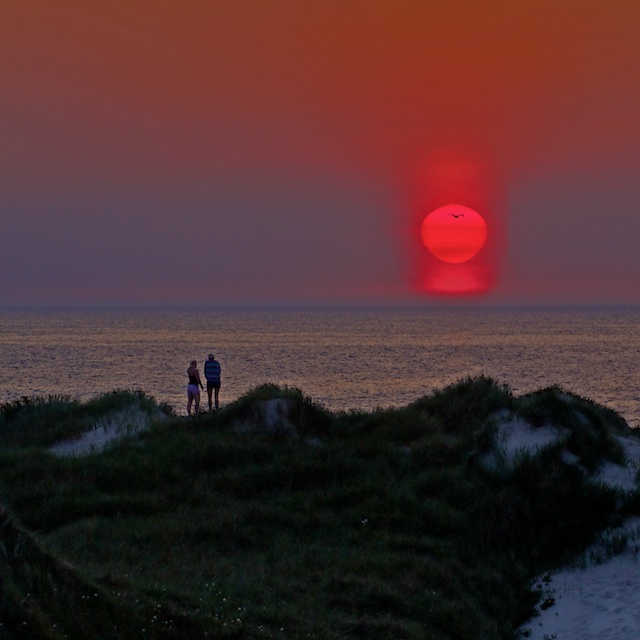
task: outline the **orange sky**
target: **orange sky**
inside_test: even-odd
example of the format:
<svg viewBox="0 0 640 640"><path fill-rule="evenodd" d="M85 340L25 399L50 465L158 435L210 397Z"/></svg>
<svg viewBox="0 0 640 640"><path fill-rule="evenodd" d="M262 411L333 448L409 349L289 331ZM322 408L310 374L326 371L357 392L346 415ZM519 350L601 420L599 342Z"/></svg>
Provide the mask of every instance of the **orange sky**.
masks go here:
<svg viewBox="0 0 640 640"><path fill-rule="evenodd" d="M6 250L0 256L0 304L302 302L423 300L412 289L406 232L414 224L424 171L433 172L440 158L471 159L491 177L495 224L500 226L504 246L495 255L496 283L483 302L618 302L640 304L640 254L635 245L640 229L637 202L640 195L640 46L637 41L640 7L636 2L533 1L321 0L128 0L0 0L0 158L2 199L0 230Z"/></svg>

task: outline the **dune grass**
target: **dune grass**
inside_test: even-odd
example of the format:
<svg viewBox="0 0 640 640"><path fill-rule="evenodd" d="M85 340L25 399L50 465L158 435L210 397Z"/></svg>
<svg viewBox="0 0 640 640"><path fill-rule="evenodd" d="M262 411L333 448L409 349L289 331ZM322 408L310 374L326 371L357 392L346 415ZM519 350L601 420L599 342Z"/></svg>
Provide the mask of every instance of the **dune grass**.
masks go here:
<svg viewBox="0 0 640 640"><path fill-rule="evenodd" d="M516 626L530 616L539 594L531 590L532 577L580 553L607 525L640 509L637 497L622 502L616 491L588 482L551 447L537 456L523 456L508 477L492 474L476 462L491 445L495 412L511 411L541 425L551 418L572 431L567 444L589 470L618 454L611 434L625 431L619 417L585 400L550 390L515 399L506 387L484 377L464 380L404 408L363 413L331 414L296 390L264 384L216 414L161 420L135 438L126 438L100 453L70 457L54 456L46 447L101 414L134 402L154 413L154 401L138 393L122 392L85 404L65 400L27 401L0 408L0 495L7 508L0 515L0 638L266 638L470 639L514 639ZM288 423L296 430L260 430L261 407L274 400L286 401ZM250 419L257 424L251 434L238 428Z"/></svg>
<svg viewBox="0 0 640 640"><path fill-rule="evenodd" d="M169 405L158 405L153 398L138 390L118 390L95 398L85 403L63 396L51 396L31 398L27 397L0 406L0 445L3 449L13 447L40 446L45 447L64 440L77 437L94 426L96 419L110 413L134 407L152 413L173 414Z"/></svg>

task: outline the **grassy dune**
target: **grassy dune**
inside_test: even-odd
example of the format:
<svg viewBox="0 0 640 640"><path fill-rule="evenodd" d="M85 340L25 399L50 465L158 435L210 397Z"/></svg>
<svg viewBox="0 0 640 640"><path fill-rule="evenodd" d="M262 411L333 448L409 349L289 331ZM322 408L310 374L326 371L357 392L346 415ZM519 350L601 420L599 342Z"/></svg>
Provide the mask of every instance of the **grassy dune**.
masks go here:
<svg viewBox="0 0 640 640"><path fill-rule="evenodd" d="M332 414L295 390L265 384L217 413L190 418L177 417L140 392L118 391L85 404L63 398L27 399L0 407L0 583L0 639L220 638L490 639L516 638L515 628L543 604L532 578L575 557L603 530L640 511L637 493L619 491L591 480L605 462L624 464L624 453L614 435L633 436L619 415L555 387L517 398L505 387L483 377L463 380L401 409ZM149 415L147 429L127 429L106 449L73 456L57 456L50 447L132 407ZM563 437L534 453L521 452L509 465L498 455L499 421L508 415L541 430L550 424L562 428Z"/></svg>

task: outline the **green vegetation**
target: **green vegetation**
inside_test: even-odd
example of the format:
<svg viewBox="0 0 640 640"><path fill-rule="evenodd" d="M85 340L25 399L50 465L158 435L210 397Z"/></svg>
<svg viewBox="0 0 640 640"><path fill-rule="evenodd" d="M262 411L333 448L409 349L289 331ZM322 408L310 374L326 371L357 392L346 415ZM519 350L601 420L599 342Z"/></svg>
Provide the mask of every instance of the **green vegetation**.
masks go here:
<svg viewBox="0 0 640 640"><path fill-rule="evenodd" d="M154 400L140 391L123 390L109 393L83 404L78 401L62 396L50 396L43 398L34 398L24 397L12 403L5 404L0 407L0 446L4 448L10 447L49 446L60 441L77 437L94 426L97 419L105 415L132 408L137 408L151 415L166 414L171 416L172 410L166 405L158 406Z"/></svg>
<svg viewBox="0 0 640 640"><path fill-rule="evenodd" d="M238 638L256 640L275 638L469 640L516 638L516 627L532 614L541 593L532 588L532 578L579 555L603 530L640 511L640 499L588 480L604 461L623 463L624 454L614 435L633 435L619 415L554 387L516 399L507 388L483 377L463 380L403 408L363 413L331 414L296 390L265 384L218 412L192 418L176 417L140 392L116 392L85 404L61 398L22 401L0 407L0 577L0 639ZM136 435L117 439L105 451L64 457L47 448L132 405L150 414L151 426ZM538 428L553 424L562 429L563 437L536 452L520 452L511 466L487 463L500 440L500 423L511 416ZM568 453L577 463L566 463Z"/></svg>

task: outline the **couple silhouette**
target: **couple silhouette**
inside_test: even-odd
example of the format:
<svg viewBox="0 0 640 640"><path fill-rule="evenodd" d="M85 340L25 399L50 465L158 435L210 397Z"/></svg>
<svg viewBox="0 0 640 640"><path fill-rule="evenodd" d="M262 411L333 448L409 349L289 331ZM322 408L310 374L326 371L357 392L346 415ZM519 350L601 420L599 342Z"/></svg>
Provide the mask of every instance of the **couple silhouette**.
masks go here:
<svg viewBox="0 0 640 640"><path fill-rule="evenodd" d="M207 390L209 411L211 412L215 402L215 409L219 410L219 394L221 383L221 367L219 362L215 359L215 355L211 353L205 362L204 367L204 373L207 384ZM200 399L200 390L204 388L201 379L196 360L192 360L190 366L187 370L188 379L187 392L188 403L187 404L187 414L191 416L191 410L193 405L195 415L199 413Z"/></svg>

